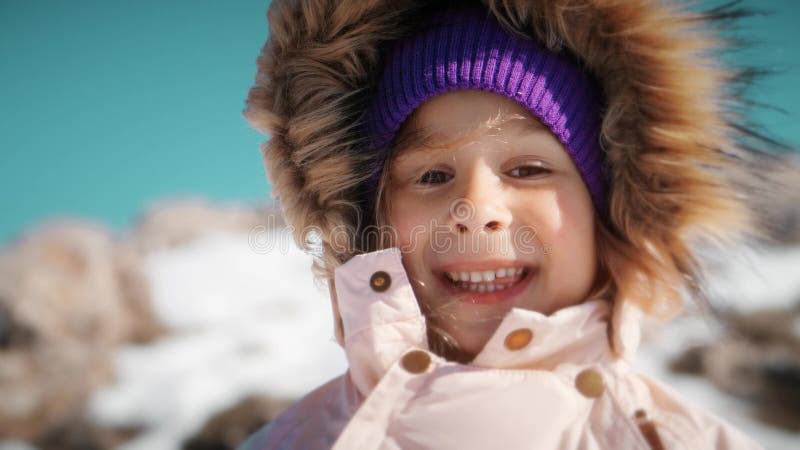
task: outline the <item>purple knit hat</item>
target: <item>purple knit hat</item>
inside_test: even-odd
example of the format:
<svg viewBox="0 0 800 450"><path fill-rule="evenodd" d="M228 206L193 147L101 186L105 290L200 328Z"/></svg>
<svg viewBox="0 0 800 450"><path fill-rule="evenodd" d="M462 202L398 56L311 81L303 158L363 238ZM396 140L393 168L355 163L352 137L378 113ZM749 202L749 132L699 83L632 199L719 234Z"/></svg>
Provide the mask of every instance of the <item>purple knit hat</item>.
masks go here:
<svg viewBox="0 0 800 450"><path fill-rule="evenodd" d="M375 95L364 121L373 149L383 149L389 145L402 124L418 106L436 95L451 91L465 89L483 90L501 94L518 102L550 129L564 145L587 186L596 209L605 217L607 204L607 185L603 153L599 143L601 90L591 77L583 71L571 55L553 53L537 42L507 33L486 8L477 3L438 11L423 22L415 34L394 42L387 52L383 72L378 82ZM374 194L379 172L369 182L368 191Z"/></svg>

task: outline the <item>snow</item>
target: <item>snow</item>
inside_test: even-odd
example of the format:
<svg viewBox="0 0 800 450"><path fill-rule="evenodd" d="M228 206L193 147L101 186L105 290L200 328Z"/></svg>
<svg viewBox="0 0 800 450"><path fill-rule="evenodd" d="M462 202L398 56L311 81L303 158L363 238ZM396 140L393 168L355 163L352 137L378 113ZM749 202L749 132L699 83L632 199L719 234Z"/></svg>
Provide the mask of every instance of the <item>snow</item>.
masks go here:
<svg viewBox="0 0 800 450"><path fill-rule="evenodd" d="M171 328L172 334L150 345L125 347L116 354L117 383L96 393L91 400L90 409L93 419L107 426L144 425L148 430L120 448L126 450L165 450L179 448L181 441L195 433L215 413L254 393L267 393L275 397L296 398L346 370L343 352L334 339L332 318L327 289L320 289L314 284L310 270L311 258L294 247L264 251L252 245L247 234L215 234L179 248L154 252L146 258L146 272L152 284L153 304L157 316ZM276 230L273 238L287 240L287 236Z"/></svg>
<svg viewBox="0 0 800 450"><path fill-rule="evenodd" d="M714 271L715 276L709 280L711 286L710 293L716 299L725 303L721 306L727 306L740 311L749 311L762 308L783 307L800 302L800 246L788 247L754 247L738 248L716 255L715 260L721 267Z"/></svg>
<svg viewBox="0 0 800 450"><path fill-rule="evenodd" d="M326 288L315 285L310 270L311 258L289 244L268 249L255 245L248 234L214 234L180 247L151 253L146 260L146 271L151 282L155 313L173 330L171 334L149 345L124 347L116 355L117 382L93 395L90 408L94 420L107 425L145 425L146 431L120 448L124 450L174 450L216 412L231 406L251 393L267 393L275 397L296 398L346 370L346 358L334 339L330 302ZM790 448L790 443L797 443L800 436L752 420L743 401L723 394L702 378L672 374L666 367L667 360L694 342L712 339L716 330L703 318L688 317L671 322L643 346L637 357L637 368L671 387L751 435L769 449ZM730 269L726 266L712 282L712 292L730 300L730 306L745 309L770 305L786 305L800 293L800 247L743 253L737 251L721 259L736 262ZM281 229L266 237L285 243L290 239Z"/></svg>
<svg viewBox="0 0 800 450"><path fill-rule="evenodd" d="M794 433L761 423L751 416L749 406L746 401L724 393L705 378L689 375L677 374L669 371L666 363L692 344L711 341L719 330L711 326L706 318L694 316L678 319L668 324L654 334L654 338L644 343L637 355L634 366L641 372L667 385L689 402L713 413L754 439L767 449L788 449L797 448L797 444L800 440L800 433Z"/></svg>
<svg viewBox="0 0 800 450"><path fill-rule="evenodd" d="M688 314L665 324L650 323L654 330L650 330L637 355L635 367L643 373L665 383L689 401L715 414L753 438L767 449L797 449L800 442L800 433L794 433L759 422L750 413L750 408L746 401L723 393L705 378L673 373L667 368L667 363L690 346L714 341L721 331L712 319L695 314ZM715 255L713 260L716 264L709 279L709 294L716 305L744 312L762 308L778 308L797 303L800 299L800 246L794 247L757 247L737 248Z"/></svg>

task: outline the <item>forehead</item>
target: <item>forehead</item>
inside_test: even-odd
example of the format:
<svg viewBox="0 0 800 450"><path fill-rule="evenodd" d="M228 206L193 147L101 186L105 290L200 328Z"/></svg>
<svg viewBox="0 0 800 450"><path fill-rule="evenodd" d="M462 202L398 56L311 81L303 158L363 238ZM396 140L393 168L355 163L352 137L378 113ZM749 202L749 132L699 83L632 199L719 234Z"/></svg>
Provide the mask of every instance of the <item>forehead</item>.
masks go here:
<svg viewBox="0 0 800 450"><path fill-rule="evenodd" d="M453 137L481 129L502 128L514 131L544 128L542 124L537 120L521 105L515 101L502 95L487 91L469 90L458 90L435 96L418 107L410 119L410 131L426 130L439 135Z"/></svg>
<svg viewBox="0 0 800 450"><path fill-rule="evenodd" d="M457 90L438 95L420 105L406 121L398 133L395 144L395 154L422 147L429 148L451 148L459 143L483 134L510 136L522 136L549 131L543 124L532 116L522 105L507 97L487 91L469 90Z"/></svg>

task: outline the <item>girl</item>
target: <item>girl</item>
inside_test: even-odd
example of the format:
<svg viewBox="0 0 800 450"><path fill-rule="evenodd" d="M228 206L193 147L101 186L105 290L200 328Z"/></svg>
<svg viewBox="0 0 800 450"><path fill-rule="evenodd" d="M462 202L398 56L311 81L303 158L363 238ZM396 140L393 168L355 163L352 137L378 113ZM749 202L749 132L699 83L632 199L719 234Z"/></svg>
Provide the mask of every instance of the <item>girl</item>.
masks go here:
<svg viewBox="0 0 800 450"><path fill-rule="evenodd" d="M671 316L680 308L682 295L699 293L699 269L692 251L697 237L721 238L748 229L748 212L729 182L738 126L728 121L725 83L734 79L708 57L716 42L701 28L726 11L696 14L657 0L592 0L473 2L274 0L269 11L270 37L258 61L259 71L244 114L251 124L272 137L262 149L271 183L299 244L316 253L315 273L330 284L336 338L345 350L351 368L345 374L316 389L242 444L244 449L526 449L531 448L640 449L760 448L756 443L720 419L693 406L669 388L631 370L642 315Z"/></svg>

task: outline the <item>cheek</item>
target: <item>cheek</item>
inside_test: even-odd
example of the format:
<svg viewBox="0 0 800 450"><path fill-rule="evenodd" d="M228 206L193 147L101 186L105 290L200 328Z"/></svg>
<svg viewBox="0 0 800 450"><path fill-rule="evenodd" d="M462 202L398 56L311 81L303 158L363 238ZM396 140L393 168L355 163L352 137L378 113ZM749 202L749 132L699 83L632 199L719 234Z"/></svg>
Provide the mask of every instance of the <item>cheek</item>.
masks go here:
<svg viewBox="0 0 800 450"><path fill-rule="evenodd" d="M568 185L527 197L520 207L525 218L520 221L520 225L531 225L535 228L541 244L551 267L558 271L569 269L574 272L578 268L580 273L589 272L593 273L596 256L594 241L594 212L590 197L583 186Z"/></svg>
<svg viewBox="0 0 800 450"><path fill-rule="evenodd" d="M432 218L432 211L428 208L421 206L418 200L410 200L399 197L392 199L389 217L389 227L394 240L403 253L403 261L407 271L412 275L419 275L422 268L425 251L429 246L429 229Z"/></svg>
<svg viewBox="0 0 800 450"><path fill-rule="evenodd" d="M402 261L408 277L411 282L416 298L424 303L431 295L429 290L421 287L429 285L429 273L426 262L426 250L430 249L429 229L432 218L429 209L420 207L419 201L405 201L398 198L391 203L389 226L393 235L393 239L402 252Z"/></svg>
<svg viewBox="0 0 800 450"><path fill-rule="evenodd" d="M397 243L403 248L414 250L417 246L413 243L419 240L420 230L423 230L425 220L424 213L418 208L414 208L411 203L402 199L397 199L392 202L392 207L390 211L390 219L389 224L391 231L397 239Z"/></svg>
<svg viewBox="0 0 800 450"><path fill-rule="evenodd" d="M548 243L551 251L551 259L559 268L570 271L574 276L578 286L593 282L597 262L596 249L594 239L594 212L593 205L586 189L577 189L563 190L557 197L557 207L559 220L557 228L552 228L552 241Z"/></svg>
<svg viewBox="0 0 800 450"><path fill-rule="evenodd" d="M573 245L572 240L576 237L574 228L577 221L575 216L578 212L570 202L568 196L556 189L526 195L522 201L517 203L517 221L520 226L531 226L535 231L539 241L546 251L555 250L566 245L570 248L562 248L567 253L572 250Z"/></svg>

